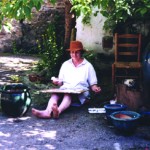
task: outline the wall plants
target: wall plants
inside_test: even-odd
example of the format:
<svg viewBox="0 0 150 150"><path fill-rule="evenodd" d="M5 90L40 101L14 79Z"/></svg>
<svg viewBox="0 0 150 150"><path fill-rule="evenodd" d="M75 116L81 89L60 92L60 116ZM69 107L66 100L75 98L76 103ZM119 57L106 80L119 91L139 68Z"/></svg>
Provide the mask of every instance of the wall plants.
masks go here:
<svg viewBox="0 0 150 150"><path fill-rule="evenodd" d="M83 18L91 15L92 14L97 15L97 13L101 13L105 18L106 16L106 20L104 24L104 30L109 31L107 32L113 33L116 28L120 25L124 24L128 25L132 24L132 20L138 20L149 19L150 17L150 1L148 0L93 0L81 0L83 1L77 0L71 0L71 1L73 5L72 10L74 10L75 11L77 16L83 15ZM95 11L93 11L93 7L95 7L98 9Z"/></svg>

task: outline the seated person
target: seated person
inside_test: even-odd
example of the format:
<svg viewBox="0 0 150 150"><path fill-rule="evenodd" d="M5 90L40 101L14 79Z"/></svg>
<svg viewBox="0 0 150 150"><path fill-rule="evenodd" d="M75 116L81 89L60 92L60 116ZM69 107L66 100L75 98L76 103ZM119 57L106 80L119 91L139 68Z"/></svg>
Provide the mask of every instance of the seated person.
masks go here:
<svg viewBox="0 0 150 150"><path fill-rule="evenodd" d="M71 41L69 50L67 49L70 53L71 59L68 60L63 63L60 69L59 73L58 80L53 80L53 84L60 86L60 89L82 89L86 91L78 95L78 98L81 104L84 104L88 98L90 93L89 91L90 89L95 92L98 93L102 90L101 89L97 84L97 79L95 71L91 63L89 62L84 58L83 59L83 54L85 51L81 42L79 41ZM63 93L65 94L59 93L52 93L51 98L50 98L46 109L44 110L38 110L34 108L32 108L32 114L37 117L42 118L49 118L53 117L54 118L58 118L61 113L68 108L69 108L72 102L73 98L73 94L69 93ZM58 103L60 99L62 100L60 104Z"/></svg>

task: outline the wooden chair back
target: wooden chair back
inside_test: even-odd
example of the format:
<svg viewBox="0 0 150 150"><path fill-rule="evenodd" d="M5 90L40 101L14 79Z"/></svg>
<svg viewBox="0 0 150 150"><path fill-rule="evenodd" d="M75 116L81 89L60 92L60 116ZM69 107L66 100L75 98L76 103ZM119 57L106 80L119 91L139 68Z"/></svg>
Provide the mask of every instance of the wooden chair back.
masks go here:
<svg viewBox="0 0 150 150"><path fill-rule="evenodd" d="M115 62L138 62L140 61L140 57L141 41L141 34L121 34L115 33Z"/></svg>

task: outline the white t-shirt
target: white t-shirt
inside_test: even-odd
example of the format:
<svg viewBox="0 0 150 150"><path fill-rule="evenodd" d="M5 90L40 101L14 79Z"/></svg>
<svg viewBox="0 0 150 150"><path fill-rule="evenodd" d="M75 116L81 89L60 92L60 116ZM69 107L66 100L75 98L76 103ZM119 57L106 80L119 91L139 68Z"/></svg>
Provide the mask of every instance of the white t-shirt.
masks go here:
<svg viewBox="0 0 150 150"><path fill-rule="evenodd" d="M63 85L59 88L64 89L79 89L88 90L91 85L97 84L97 80L96 73L92 64L85 59L84 58L83 62L76 67L74 65L72 61L72 59L70 59L66 61L62 64L59 74L58 78L59 77L63 82ZM85 100L89 95L89 91L88 91L81 94L79 94L79 99L81 103L82 104L83 104Z"/></svg>

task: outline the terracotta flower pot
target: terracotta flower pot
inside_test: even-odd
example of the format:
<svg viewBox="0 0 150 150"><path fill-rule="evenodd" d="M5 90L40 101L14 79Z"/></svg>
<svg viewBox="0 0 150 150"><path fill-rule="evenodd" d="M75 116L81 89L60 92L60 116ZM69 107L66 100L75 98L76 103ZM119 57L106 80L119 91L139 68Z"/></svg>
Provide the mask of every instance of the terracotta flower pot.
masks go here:
<svg viewBox="0 0 150 150"><path fill-rule="evenodd" d="M40 79L39 75L35 74L29 74L29 76L28 76L30 81L32 82L36 82L41 80Z"/></svg>

